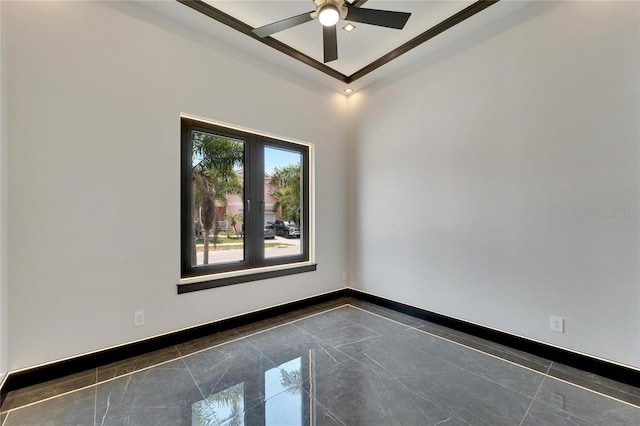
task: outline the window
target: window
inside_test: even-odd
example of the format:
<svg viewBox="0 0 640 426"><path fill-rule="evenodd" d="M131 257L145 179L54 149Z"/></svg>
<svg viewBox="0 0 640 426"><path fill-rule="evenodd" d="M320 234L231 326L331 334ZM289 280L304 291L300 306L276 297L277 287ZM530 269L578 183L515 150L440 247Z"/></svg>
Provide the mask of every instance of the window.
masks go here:
<svg viewBox="0 0 640 426"><path fill-rule="evenodd" d="M181 164L181 282L178 288L179 293L272 277L316 270L310 261L310 146L303 144L286 141L267 136L183 117L181 121Z"/></svg>

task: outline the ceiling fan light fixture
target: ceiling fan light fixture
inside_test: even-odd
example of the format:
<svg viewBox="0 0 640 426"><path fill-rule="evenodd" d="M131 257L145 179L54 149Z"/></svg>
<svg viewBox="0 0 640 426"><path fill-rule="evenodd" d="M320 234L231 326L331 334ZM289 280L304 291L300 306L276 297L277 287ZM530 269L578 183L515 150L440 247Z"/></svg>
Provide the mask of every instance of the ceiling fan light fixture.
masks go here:
<svg viewBox="0 0 640 426"><path fill-rule="evenodd" d="M335 5L331 4L327 4L319 10L318 18L320 22L323 26L333 26L339 21L340 17L340 11Z"/></svg>
<svg viewBox="0 0 640 426"><path fill-rule="evenodd" d="M327 63L338 59L337 34L337 24L339 20L351 21L388 28L402 29L412 13L372 9L359 8L366 0L328 0L313 0L315 10L294 16L252 29L253 33L258 37L264 39L276 33L316 19L322 24L323 63ZM351 23L345 27L347 31L356 27Z"/></svg>

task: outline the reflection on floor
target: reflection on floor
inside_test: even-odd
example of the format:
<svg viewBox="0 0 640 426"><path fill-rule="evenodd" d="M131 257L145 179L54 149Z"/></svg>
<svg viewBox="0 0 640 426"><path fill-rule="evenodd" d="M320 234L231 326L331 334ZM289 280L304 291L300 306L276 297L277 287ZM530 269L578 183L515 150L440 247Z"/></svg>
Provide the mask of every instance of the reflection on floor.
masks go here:
<svg viewBox="0 0 640 426"><path fill-rule="evenodd" d="M640 425L640 389L595 376L364 302L346 298L176 346L150 354L10 393L1 408L2 425L348 425L607 425Z"/></svg>

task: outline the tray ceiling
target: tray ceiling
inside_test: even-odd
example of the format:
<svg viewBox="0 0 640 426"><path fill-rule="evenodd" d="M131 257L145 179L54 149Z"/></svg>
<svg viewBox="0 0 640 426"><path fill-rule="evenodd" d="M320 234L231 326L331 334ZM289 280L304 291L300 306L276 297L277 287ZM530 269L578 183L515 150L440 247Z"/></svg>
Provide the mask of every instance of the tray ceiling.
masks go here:
<svg viewBox="0 0 640 426"><path fill-rule="evenodd" d="M338 21L338 59L325 64L342 74L349 76L419 35L425 31L459 12L474 2L466 0L446 1L391 1L369 0L360 7L365 8L410 12L411 16L403 30L399 30L352 22L357 27L350 34L342 29L348 21ZM254 28L316 9L313 2L308 0L270 1L226 1L206 0L210 5ZM270 36L320 62L323 61L322 27L318 20L313 20Z"/></svg>
<svg viewBox="0 0 640 426"><path fill-rule="evenodd" d="M412 13L404 29L399 30L354 22L356 29L349 34L342 29L349 21L340 20L338 24L338 59L324 64L323 59L322 26L315 20L284 30L264 39L258 37L250 30L264 25L314 10L315 6L312 0L178 0L174 1L142 1L138 3L184 23L194 29L208 33L231 48L289 69L294 74L303 75L324 85L341 90L348 84L356 89L397 70L426 52L423 46L436 46L447 39L477 30L524 6L529 1L467 0L415 0L411 1L359 0L349 0L366 9L378 9Z"/></svg>

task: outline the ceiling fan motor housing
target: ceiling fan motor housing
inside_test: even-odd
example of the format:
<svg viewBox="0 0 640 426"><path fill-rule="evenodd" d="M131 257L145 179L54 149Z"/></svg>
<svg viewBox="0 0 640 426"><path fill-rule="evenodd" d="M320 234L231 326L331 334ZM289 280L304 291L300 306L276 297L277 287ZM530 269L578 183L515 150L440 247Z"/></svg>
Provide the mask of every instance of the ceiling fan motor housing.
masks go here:
<svg viewBox="0 0 640 426"><path fill-rule="evenodd" d="M348 10L344 4L342 0L312 0L316 6L316 10L310 14L313 19L318 19L321 11L326 7L331 7L336 9L339 13L339 19L342 20L347 16Z"/></svg>

